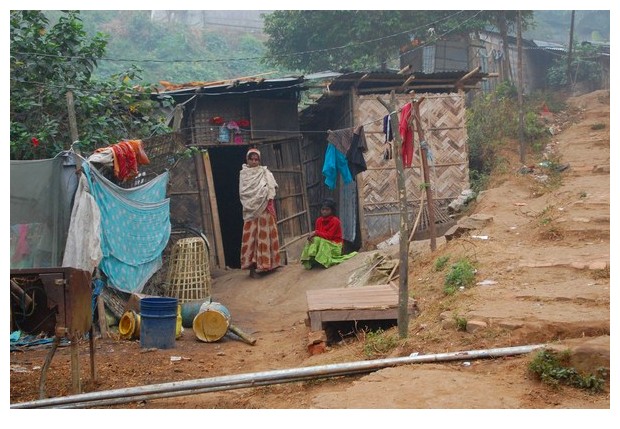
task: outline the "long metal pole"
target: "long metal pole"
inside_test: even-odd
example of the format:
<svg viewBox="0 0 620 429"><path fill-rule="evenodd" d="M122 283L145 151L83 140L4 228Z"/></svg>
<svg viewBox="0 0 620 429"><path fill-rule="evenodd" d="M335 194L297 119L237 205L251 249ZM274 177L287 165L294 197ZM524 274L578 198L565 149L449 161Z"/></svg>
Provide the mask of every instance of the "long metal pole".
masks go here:
<svg viewBox="0 0 620 429"><path fill-rule="evenodd" d="M352 362L337 364L269 371L165 383L89 393L11 404L11 409L42 408L83 408L97 406L114 405L149 399L154 399L252 387L330 377L352 375L371 372L384 368L407 364L488 358L526 354L545 347L545 344L434 354Z"/></svg>

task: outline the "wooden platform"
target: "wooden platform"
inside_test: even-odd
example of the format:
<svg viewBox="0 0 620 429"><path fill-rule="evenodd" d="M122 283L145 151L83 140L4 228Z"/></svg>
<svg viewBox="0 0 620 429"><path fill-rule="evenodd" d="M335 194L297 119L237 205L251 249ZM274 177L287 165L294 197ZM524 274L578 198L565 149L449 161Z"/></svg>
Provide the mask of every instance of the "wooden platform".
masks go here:
<svg viewBox="0 0 620 429"><path fill-rule="evenodd" d="M392 285L374 285L351 288L342 288L311 290L306 292L311 331L322 331L324 322L366 320L398 320L398 288ZM409 298L408 307L408 314L414 314L416 307L415 300Z"/></svg>

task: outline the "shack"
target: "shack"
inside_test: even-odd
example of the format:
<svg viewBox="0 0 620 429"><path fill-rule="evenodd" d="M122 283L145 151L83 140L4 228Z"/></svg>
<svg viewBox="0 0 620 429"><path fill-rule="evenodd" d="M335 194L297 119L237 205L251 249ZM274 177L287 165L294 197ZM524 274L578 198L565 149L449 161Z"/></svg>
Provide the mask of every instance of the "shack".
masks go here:
<svg viewBox="0 0 620 429"><path fill-rule="evenodd" d="M393 157L389 152L393 144L385 132L384 119L388 113L378 99L389 101L391 91L395 92L398 109L415 99L423 99L420 105L422 124L429 149L430 180L434 197L435 223L446 224L446 228L435 228L440 236L448 227L447 205L469 187L468 149L465 116L465 96L468 90L479 88L479 83L488 76L478 70L431 73L410 73L405 69L398 72L381 71L367 72L325 73L305 76L312 83L308 89L318 91L311 104L301 111L300 117L304 148L302 161L308 177L320 170L327 147L327 131L363 127L367 148L364 154L367 169L355 176L354 182L345 184L341 175L334 190L327 187L324 181L316 178L308 183L311 218L318 216L318 205L325 196L334 197L339 203L343 229L351 232L344 243L353 248L370 249L399 231L399 210L396 166ZM419 229L428 230L428 210L420 204L423 180L420 158L415 155L410 167L405 169L409 222L411 226L421 207L425 211ZM417 154L419 142L415 141L414 146Z"/></svg>
<svg viewBox="0 0 620 429"><path fill-rule="evenodd" d="M181 85L165 84L165 90L156 96L161 99L167 97L174 99L176 108L170 114L171 121L182 138L187 154L171 172L170 186L168 194L171 200L171 222L175 225L191 226L204 232L210 243L211 264L215 267L239 268L242 225L242 209L239 199L239 174L248 148L255 147L261 151L262 163L272 171L279 187L275 201L281 245L290 239L308 233L310 223L304 173L301 167L302 153L298 111L298 103L306 81L301 77L266 79L259 76L227 81L209 82L193 82Z"/></svg>
<svg viewBox="0 0 620 429"><path fill-rule="evenodd" d="M410 45L401 46L401 67L410 67L412 71L427 73L449 72L479 68L482 73L487 73L488 79L481 81L481 89L485 92L492 92L498 84L506 80L516 84L518 80L517 66L518 60L517 39L513 36L508 36L508 44L506 48L499 32L486 31L456 34L433 41L422 42L414 38ZM547 88L546 77L548 71L556 58L566 55L566 48L557 43L536 40L522 39L523 53L523 78L524 92L529 93L538 90Z"/></svg>

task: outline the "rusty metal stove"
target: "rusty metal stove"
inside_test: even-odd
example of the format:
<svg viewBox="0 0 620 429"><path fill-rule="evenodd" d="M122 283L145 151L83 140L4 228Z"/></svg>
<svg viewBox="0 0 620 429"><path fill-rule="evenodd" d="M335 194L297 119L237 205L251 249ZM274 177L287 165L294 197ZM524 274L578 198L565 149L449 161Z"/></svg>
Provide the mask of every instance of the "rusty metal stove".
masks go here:
<svg viewBox="0 0 620 429"><path fill-rule="evenodd" d="M92 381L96 379L94 356L94 343L92 323L92 305L91 274L85 271L68 267L49 268L12 269L10 273L11 283L11 329L14 324L26 333L36 335L43 332L49 335L54 335L54 342L42 368L39 386L40 398L45 398L45 385L46 373L55 352L63 337L70 338L71 356L72 389L74 394L81 393L78 341L81 336L89 332L91 377Z"/></svg>

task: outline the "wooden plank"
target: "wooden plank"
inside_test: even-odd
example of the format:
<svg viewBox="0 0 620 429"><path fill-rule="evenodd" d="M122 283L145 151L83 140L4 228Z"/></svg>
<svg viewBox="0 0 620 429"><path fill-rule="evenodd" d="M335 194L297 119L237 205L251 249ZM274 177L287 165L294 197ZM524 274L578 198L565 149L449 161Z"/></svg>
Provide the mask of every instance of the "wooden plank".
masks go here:
<svg viewBox="0 0 620 429"><path fill-rule="evenodd" d="M398 305L398 294L394 287L390 285L374 285L354 288L345 288L314 290L307 291L306 293L309 311L332 309L360 309L365 308L370 309L385 308Z"/></svg>
<svg viewBox="0 0 620 429"><path fill-rule="evenodd" d="M215 239L215 244L217 256L218 267L223 268L226 266L220 223L217 203L211 164L208 152L204 152L203 155L205 173L209 196L209 199L213 224L213 232Z"/></svg>
<svg viewBox="0 0 620 429"><path fill-rule="evenodd" d="M398 313L398 308L391 308L393 309L377 310L328 310L320 311L320 316L321 322L353 321L366 320L393 320L397 319Z"/></svg>
<svg viewBox="0 0 620 429"><path fill-rule="evenodd" d="M397 320L399 315L398 290L394 284L387 285L377 285L354 288L343 288L306 291L308 306L308 313L311 331L322 330L324 322L367 320ZM414 314L416 307L415 300L408 299L406 310L408 315Z"/></svg>
<svg viewBox="0 0 620 429"><path fill-rule="evenodd" d="M305 228L301 231L305 233L312 230L312 220L310 214L309 207L309 203L307 191L307 184L306 177L305 166L302 165L301 170L301 185L303 204L306 214L306 223ZM301 138L298 141L298 148L300 160L301 160L303 151L302 152Z"/></svg>

